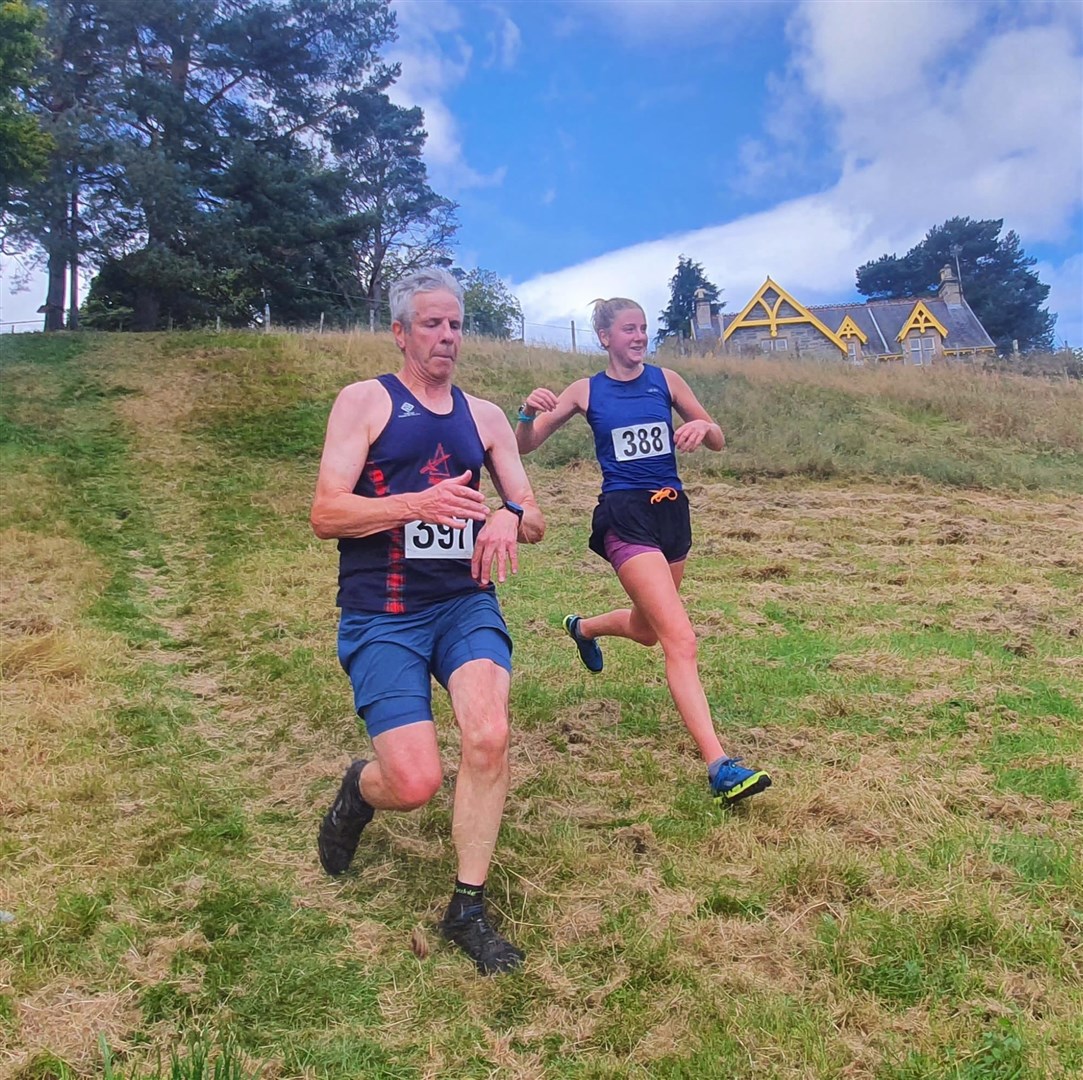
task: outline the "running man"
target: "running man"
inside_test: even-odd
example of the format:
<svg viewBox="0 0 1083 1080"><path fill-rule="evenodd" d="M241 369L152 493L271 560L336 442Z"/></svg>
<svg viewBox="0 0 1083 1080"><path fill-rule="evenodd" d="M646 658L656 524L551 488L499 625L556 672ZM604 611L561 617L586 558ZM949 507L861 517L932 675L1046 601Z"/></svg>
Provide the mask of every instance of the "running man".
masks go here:
<svg viewBox="0 0 1083 1080"><path fill-rule="evenodd" d="M501 821L509 779L509 689L512 646L494 587L518 570L517 541L539 542L545 527L521 461L510 424L500 408L453 385L462 332L462 291L456 279L444 270L428 268L400 280L390 289L392 332L403 357L399 372L351 384L340 392L330 413L311 515L312 528L319 538L339 540L338 656L352 683L355 707L372 741L372 759L353 761L320 828L317 847L324 870L337 877L351 865L362 831L377 810L410 810L426 804L442 785L442 771L431 704L431 675L446 688L461 735L461 756L454 795L451 833L457 856L457 881L440 928L442 935L465 951L483 974L513 970L525 955L493 928L487 917L484 888ZM484 464L502 503L491 512L479 488Z"/></svg>

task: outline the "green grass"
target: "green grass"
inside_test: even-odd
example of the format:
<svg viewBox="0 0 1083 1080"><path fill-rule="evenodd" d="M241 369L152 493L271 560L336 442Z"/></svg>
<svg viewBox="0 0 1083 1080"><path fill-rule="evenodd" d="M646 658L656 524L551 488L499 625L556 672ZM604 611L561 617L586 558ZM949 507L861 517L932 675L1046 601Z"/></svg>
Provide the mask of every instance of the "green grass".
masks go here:
<svg viewBox="0 0 1083 1080"><path fill-rule="evenodd" d="M550 528L501 597L516 646L511 792L489 886L495 913L529 957L522 974L483 981L434 932L455 872L449 839L451 782L420 812L379 816L366 833L356 871L332 882L317 870L313 835L347 758L365 748L334 652L334 550L312 539L306 519L327 411L340 386L394 364L387 339L206 335L5 337L1 351L0 461L7 483L0 527L6 553L0 635L5 751L0 757L0 907L16 918L0 925L0 1067L21 1080L302 1077L788 1078L1001 1080L1075 1076L1083 1066L1080 977L1083 698L1078 597L1083 578L1082 449L1065 417L1083 404L1074 385L1052 399L1043 381L775 365L690 361L685 373L728 432L730 451L682 462L695 508L696 545L683 591L699 636L700 672L728 748L773 771L775 787L730 814L707 799L703 770L673 710L658 651L607 641L604 673L583 673L559 628L563 614L620 604L620 589L584 543L597 478L585 425L575 422L527 463ZM591 363L557 354L472 342L462 362L463 383L512 409L534 385L563 386ZM449 775L458 749L445 697L437 695L438 730Z"/></svg>

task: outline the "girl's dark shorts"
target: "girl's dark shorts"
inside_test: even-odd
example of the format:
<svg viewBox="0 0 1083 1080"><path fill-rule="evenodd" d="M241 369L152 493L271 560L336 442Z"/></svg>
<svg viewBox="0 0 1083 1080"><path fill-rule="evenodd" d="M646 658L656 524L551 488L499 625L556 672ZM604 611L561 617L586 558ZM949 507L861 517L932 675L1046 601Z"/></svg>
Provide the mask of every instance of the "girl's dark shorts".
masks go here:
<svg viewBox="0 0 1083 1080"><path fill-rule="evenodd" d="M605 536L611 529L623 542L656 548L661 551L669 563L679 562L689 554L692 542L689 503L683 490L678 492L676 499L662 498L652 503L653 492L649 490L619 490L601 494L593 514L589 548L603 558L607 558L604 543Z"/></svg>

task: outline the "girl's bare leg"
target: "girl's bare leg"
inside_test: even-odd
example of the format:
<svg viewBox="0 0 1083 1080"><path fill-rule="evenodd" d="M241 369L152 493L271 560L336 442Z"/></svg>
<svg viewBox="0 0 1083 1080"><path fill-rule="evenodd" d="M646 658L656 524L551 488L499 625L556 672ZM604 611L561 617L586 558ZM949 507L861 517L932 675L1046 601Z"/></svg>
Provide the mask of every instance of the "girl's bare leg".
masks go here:
<svg viewBox="0 0 1083 1080"><path fill-rule="evenodd" d="M620 609L579 621L578 630L586 637L609 636L625 637L645 645L660 642L663 649L668 687L682 720L692 736L705 762L710 763L725 755L714 727L709 706L699 677L695 634L678 592L684 571L684 562L669 565L660 551L648 551L634 556L620 567L617 575L634 606L630 609Z"/></svg>

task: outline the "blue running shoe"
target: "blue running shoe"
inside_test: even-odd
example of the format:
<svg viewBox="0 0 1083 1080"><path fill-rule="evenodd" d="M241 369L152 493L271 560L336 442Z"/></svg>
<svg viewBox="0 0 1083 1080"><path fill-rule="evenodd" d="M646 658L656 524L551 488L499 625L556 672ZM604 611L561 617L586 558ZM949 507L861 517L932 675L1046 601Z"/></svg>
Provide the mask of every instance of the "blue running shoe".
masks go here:
<svg viewBox="0 0 1083 1080"><path fill-rule="evenodd" d="M603 668L603 658L601 649L596 640L583 637L578 633L578 626L582 618L577 615L567 615L564 619L562 624L564 629L576 644L580 658L585 667L593 673L600 673Z"/></svg>
<svg viewBox="0 0 1083 1080"><path fill-rule="evenodd" d="M772 782L770 776L762 770L747 769L738 764L742 759L727 758L721 764L710 785L716 802L732 805L741 800L765 790Z"/></svg>

